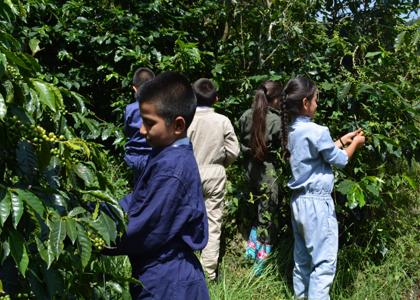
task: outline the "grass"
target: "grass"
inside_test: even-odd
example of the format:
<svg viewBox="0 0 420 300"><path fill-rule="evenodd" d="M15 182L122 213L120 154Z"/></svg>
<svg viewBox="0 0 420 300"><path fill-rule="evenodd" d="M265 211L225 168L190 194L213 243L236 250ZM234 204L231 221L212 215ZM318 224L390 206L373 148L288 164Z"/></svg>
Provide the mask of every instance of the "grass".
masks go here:
<svg viewBox="0 0 420 300"><path fill-rule="evenodd" d="M375 300L401 299L414 300L420 299L419 287L420 281L419 255L420 251L419 242L419 236L414 226L412 232L397 238L381 263L377 264L367 258L357 259L352 264L352 258L355 253L355 249L346 248L340 250L337 274L330 294L332 299ZM229 252L224 256L220 266L220 275L218 282L209 282L210 299L215 300L224 300L293 299L293 290L291 280L292 259L291 254L291 242L289 241L274 254L263 276L255 277L252 272L252 263L247 261L235 252Z"/></svg>

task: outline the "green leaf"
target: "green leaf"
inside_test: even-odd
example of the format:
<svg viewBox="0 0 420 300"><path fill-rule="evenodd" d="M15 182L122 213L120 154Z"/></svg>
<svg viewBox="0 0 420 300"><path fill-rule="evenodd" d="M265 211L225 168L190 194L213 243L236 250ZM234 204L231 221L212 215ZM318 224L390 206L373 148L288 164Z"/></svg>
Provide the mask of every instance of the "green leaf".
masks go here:
<svg viewBox="0 0 420 300"><path fill-rule="evenodd" d="M10 254L10 246L8 242L6 241L4 241L1 246L2 250L1 253L2 251L2 258L0 262L0 264L1 266Z"/></svg>
<svg viewBox="0 0 420 300"><path fill-rule="evenodd" d="M341 88L338 92L338 99L343 100L348 94L351 88L352 84L351 82L346 82L342 84Z"/></svg>
<svg viewBox="0 0 420 300"><path fill-rule="evenodd" d="M19 141L16 150L16 157L18 164L18 166L23 175L29 180L33 180L33 176L36 170L37 164L37 158L32 145L28 142L28 141L24 140L23 141Z"/></svg>
<svg viewBox="0 0 420 300"><path fill-rule="evenodd" d="M11 0L5 0L4 3L7 4L13 13L14 14L17 16L19 15L19 11L18 10L15 6Z"/></svg>
<svg viewBox="0 0 420 300"><path fill-rule="evenodd" d="M107 227L107 231L110 237L110 239L113 243L116 240L117 236L117 230L115 221L111 218L105 213L102 213L101 217L102 217L106 227Z"/></svg>
<svg viewBox="0 0 420 300"><path fill-rule="evenodd" d="M5 74L7 67L7 63L8 65L7 59L5 55L6 54L0 53L0 78Z"/></svg>
<svg viewBox="0 0 420 300"><path fill-rule="evenodd" d="M88 236L85 230L82 225L78 224L77 225L77 237L80 256L82 267L85 268L89 262L90 260L92 249L92 245Z"/></svg>
<svg viewBox="0 0 420 300"><path fill-rule="evenodd" d="M24 239L20 233L12 229L9 233L9 240L8 240L10 247L11 254L19 270L23 277L25 277L27 268L29 263L29 259L26 248Z"/></svg>
<svg viewBox="0 0 420 300"><path fill-rule="evenodd" d="M29 41L29 46L32 52L32 56L33 56L38 52L41 50L39 46L40 41L38 39L34 38Z"/></svg>
<svg viewBox="0 0 420 300"><path fill-rule="evenodd" d="M40 216L43 216L45 209L43 204L41 200L34 194L28 191L23 190L19 189L15 190L21 200L22 200L33 210Z"/></svg>
<svg viewBox="0 0 420 300"><path fill-rule="evenodd" d="M66 224L62 218L60 217L54 217L50 220L46 222L50 230L48 243L48 247L52 252L57 259L61 253L64 247L64 246L63 242L66 236Z"/></svg>
<svg viewBox="0 0 420 300"><path fill-rule="evenodd" d="M37 245L37 249L39 254L41 258L42 259L46 262L49 267L52 261L50 258L50 256L48 254L47 248L43 242L37 237L35 237L35 241Z"/></svg>
<svg viewBox="0 0 420 300"><path fill-rule="evenodd" d="M403 45L405 41L405 37L407 32L406 31L402 31L402 32L398 34L395 40L394 47L396 51L400 50L402 45Z"/></svg>
<svg viewBox="0 0 420 300"><path fill-rule="evenodd" d="M100 190L96 190L82 191L83 190L79 191L84 194L88 194L98 198L110 204L110 208L119 220L122 221L124 220L124 214L117 200L116 200L108 194Z"/></svg>
<svg viewBox="0 0 420 300"><path fill-rule="evenodd" d="M82 207L77 207L73 209L68 213L68 217L71 218L80 214L86 213L86 210Z"/></svg>
<svg viewBox="0 0 420 300"><path fill-rule="evenodd" d="M7 112L7 108L5 100L2 94L0 92L0 120L3 120Z"/></svg>
<svg viewBox="0 0 420 300"><path fill-rule="evenodd" d="M389 84L384 84L385 88L386 87L390 90L398 97L401 99L405 99L404 98L398 90L393 86Z"/></svg>
<svg viewBox="0 0 420 300"><path fill-rule="evenodd" d="M379 196L379 192L380 192L377 186L373 184L368 184L370 185L366 185L366 189L372 194L377 197Z"/></svg>
<svg viewBox="0 0 420 300"><path fill-rule="evenodd" d="M368 58L376 56L381 54L383 52L377 51L375 52L368 52L365 57Z"/></svg>
<svg viewBox="0 0 420 300"><path fill-rule="evenodd" d="M58 111L57 110L57 105L55 96L54 92L47 83L37 80L33 80L32 83L38 95L40 101L54 112Z"/></svg>
<svg viewBox="0 0 420 300"><path fill-rule="evenodd" d="M109 126L103 130L101 136L102 141L103 141L107 140L112 133L113 127Z"/></svg>
<svg viewBox="0 0 420 300"><path fill-rule="evenodd" d="M7 81L2 82L2 84L5 90L6 94L6 103L13 103L14 101L14 96L15 98L14 92L14 88L13 83L9 80L5 80Z"/></svg>
<svg viewBox="0 0 420 300"><path fill-rule="evenodd" d="M19 197L18 195L13 192L11 194L12 214L13 224L14 228L17 228L17 226L22 216L23 212L23 203Z"/></svg>
<svg viewBox="0 0 420 300"><path fill-rule="evenodd" d="M106 219L104 214L102 213L95 221L91 223L92 227L99 233L106 243L108 245L110 244L110 240L111 238L110 233L112 233L116 232L116 227L114 222L110 223Z"/></svg>
<svg viewBox="0 0 420 300"><path fill-rule="evenodd" d="M336 186L337 191L345 195L349 194L352 189L353 189L355 182L354 182L350 180L346 179L342 181Z"/></svg>
<svg viewBox="0 0 420 300"><path fill-rule="evenodd" d="M97 181L97 179L93 172L85 165L81 163L77 163L79 164L74 165L73 170L77 175L79 177L82 179L87 187L94 186Z"/></svg>
<svg viewBox="0 0 420 300"><path fill-rule="evenodd" d="M0 193L1 193L0 196L0 222L1 226L3 226L7 219L11 211L11 196L9 191L7 190L1 190Z"/></svg>
<svg viewBox="0 0 420 300"><path fill-rule="evenodd" d="M417 187L417 186L414 180L408 176L406 175L402 175L402 178L406 180L405 181L409 184L411 188L416 189Z"/></svg>
<svg viewBox="0 0 420 300"><path fill-rule="evenodd" d="M60 91L61 90L56 87L57 86L49 85L50 89L54 94L56 101L56 107L59 108L64 108L64 102L63 97Z"/></svg>
<svg viewBox="0 0 420 300"><path fill-rule="evenodd" d="M73 244L74 244L77 238L77 229L76 224L77 224L75 220L73 219L67 218L66 221L66 231L67 235L70 239L72 243Z"/></svg>
<svg viewBox="0 0 420 300"><path fill-rule="evenodd" d="M359 185L357 183L356 187L353 192L354 193L354 197L357 202L359 206L359 207L363 207L365 204L365 197L363 191Z"/></svg>

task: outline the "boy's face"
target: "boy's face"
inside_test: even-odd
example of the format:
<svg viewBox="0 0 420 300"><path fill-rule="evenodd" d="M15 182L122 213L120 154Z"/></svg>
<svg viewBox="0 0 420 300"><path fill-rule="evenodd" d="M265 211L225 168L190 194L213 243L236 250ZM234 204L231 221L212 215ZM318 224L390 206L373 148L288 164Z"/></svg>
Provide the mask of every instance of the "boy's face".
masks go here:
<svg viewBox="0 0 420 300"><path fill-rule="evenodd" d="M156 106L152 103L148 102L142 102L140 105L140 112L142 119L142 125L140 129L140 133L144 136L149 144L154 148L164 147L169 145L179 138L177 130L175 124L175 120L171 125L167 125L165 121L162 117L157 114Z"/></svg>

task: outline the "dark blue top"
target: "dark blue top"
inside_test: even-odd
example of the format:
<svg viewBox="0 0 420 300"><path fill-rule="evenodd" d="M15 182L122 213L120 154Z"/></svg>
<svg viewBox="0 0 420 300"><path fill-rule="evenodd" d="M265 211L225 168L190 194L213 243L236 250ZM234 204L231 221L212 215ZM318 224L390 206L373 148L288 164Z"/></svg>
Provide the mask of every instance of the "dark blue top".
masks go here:
<svg viewBox="0 0 420 300"><path fill-rule="evenodd" d="M139 104L137 101L126 106L124 118L124 132L128 139L127 143L125 145L125 151L127 155L143 154L147 154L151 152L151 147L147 143L145 138L141 135L139 130L142 124L142 120L140 115Z"/></svg>
<svg viewBox="0 0 420 300"><path fill-rule="evenodd" d="M191 143L186 144L180 143L160 149L153 149L143 174L135 187L134 191L121 200L120 205L128 215L128 223L126 235L118 247L121 254L140 255L144 258L154 258L159 256L160 250L165 251L169 248L186 248L192 250L201 250L206 246L208 238L208 224L198 168L194 156Z"/></svg>

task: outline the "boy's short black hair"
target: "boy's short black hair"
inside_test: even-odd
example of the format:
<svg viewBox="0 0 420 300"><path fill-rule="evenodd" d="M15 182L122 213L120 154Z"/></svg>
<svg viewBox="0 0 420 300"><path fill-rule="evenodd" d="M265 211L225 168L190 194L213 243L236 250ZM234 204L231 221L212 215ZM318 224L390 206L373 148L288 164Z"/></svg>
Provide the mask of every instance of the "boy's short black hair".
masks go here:
<svg viewBox="0 0 420 300"><path fill-rule="evenodd" d="M149 102L155 104L158 115L165 119L166 124L171 124L177 116L182 116L186 123L186 127L188 128L192 121L194 116L197 102L192 86L184 75L176 72L169 71L160 74L152 80L144 83L140 90L139 99L142 99L142 103Z"/></svg>
<svg viewBox="0 0 420 300"><path fill-rule="evenodd" d="M133 78L132 85L138 89L142 85L146 82L154 78L155 76L154 72L150 69L146 67L139 67L135 72Z"/></svg>
<svg viewBox="0 0 420 300"><path fill-rule="evenodd" d="M211 106L213 105L217 98L217 91L213 83L210 79L205 78L201 78L194 82L193 87L197 100L197 105L202 106Z"/></svg>

